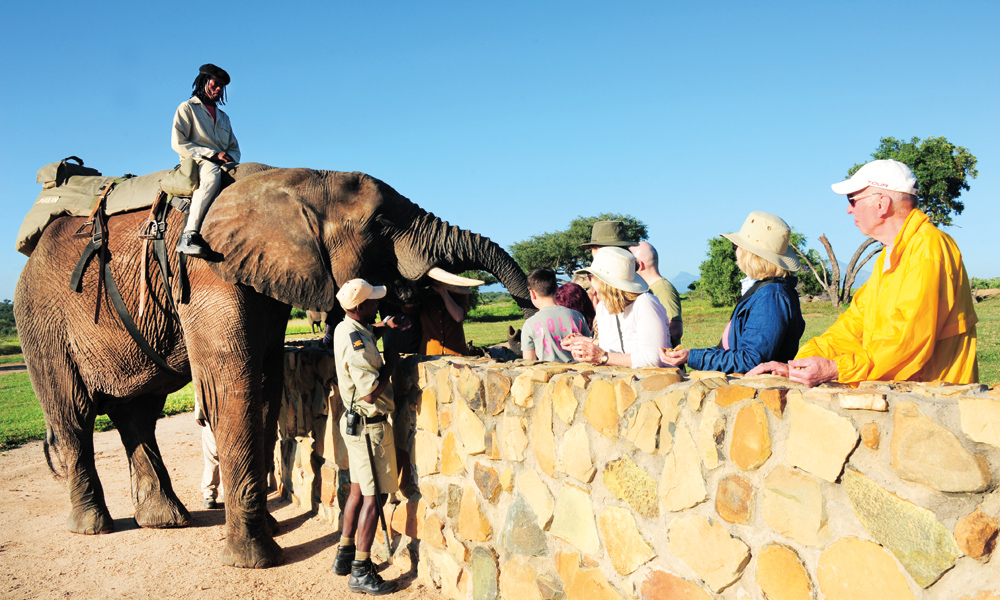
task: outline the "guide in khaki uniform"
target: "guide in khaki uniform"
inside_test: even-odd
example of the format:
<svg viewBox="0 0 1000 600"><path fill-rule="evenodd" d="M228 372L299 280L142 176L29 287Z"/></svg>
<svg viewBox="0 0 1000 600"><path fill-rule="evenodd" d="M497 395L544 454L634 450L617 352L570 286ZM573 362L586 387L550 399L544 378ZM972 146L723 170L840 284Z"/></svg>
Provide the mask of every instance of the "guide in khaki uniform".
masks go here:
<svg viewBox="0 0 1000 600"><path fill-rule="evenodd" d="M351 485L350 493L344 508L341 540L332 570L338 575L351 575L347 585L351 591L377 595L389 594L396 589L396 583L383 580L370 560L370 552L378 524L378 513L387 496L398 490L395 451L392 429L386 419L394 407L390 376L398 360L398 354L387 347L385 362L376 347L377 338L373 328L378 310L378 299L386 295L386 287L372 285L360 278L346 283L337 293L337 298L346 313L345 319L335 328L333 340L339 390L346 410L340 421L340 429L348 451ZM358 414L350 419L357 428L355 435L348 435L350 412ZM384 326L406 328L404 323L396 324L391 317ZM373 473L378 475L378 498ZM366 436L371 440L371 461Z"/></svg>

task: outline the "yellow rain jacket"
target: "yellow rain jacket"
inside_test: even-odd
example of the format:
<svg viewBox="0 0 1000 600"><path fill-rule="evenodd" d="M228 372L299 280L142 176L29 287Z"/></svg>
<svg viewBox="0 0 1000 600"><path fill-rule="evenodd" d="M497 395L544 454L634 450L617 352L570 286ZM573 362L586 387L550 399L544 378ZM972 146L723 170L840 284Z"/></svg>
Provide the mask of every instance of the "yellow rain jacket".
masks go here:
<svg viewBox="0 0 1000 600"><path fill-rule="evenodd" d="M886 249L877 258L871 278L857 293L847 311L825 332L800 348L796 358L821 357L835 360L841 382L855 382L867 380L930 381L939 380L956 383L978 383L978 368L976 356L976 315L970 283L959 249L952 238L933 225L922 211L914 209L908 216L891 249L889 269L883 272Z"/></svg>

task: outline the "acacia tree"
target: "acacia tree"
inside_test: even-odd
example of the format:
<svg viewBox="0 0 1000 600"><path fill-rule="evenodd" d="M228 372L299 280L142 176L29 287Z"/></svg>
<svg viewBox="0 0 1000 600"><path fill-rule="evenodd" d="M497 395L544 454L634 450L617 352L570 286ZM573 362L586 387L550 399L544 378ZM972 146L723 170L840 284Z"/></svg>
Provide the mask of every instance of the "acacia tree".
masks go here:
<svg viewBox="0 0 1000 600"><path fill-rule="evenodd" d="M712 306L733 306L740 299L740 294L742 274L737 265L735 252L732 242L725 238L718 236L709 239L708 259L699 265L700 277L697 288L699 292L705 292Z"/></svg>
<svg viewBox="0 0 1000 600"><path fill-rule="evenodd" d="M569 228L565 230L540 234L511 245L511 255L526 273L540 267L550 267L558 274L571 276L575 270L582 268L591 262L591 251L580 246L590 240L593 224L598 221L622 221L630 238L636 241L646 240L648 236L646 224L629 214L605 213L592 217L578 217L571 222Z"/></svg>
<svg viewBox="0 0 1000 600"><path fill-rule="evenodd" d="M960 215L964 209L964 203L958 200L962 192L970 189L968 181L978 176L977 159L967 148L954 145L944 137L929 137L922 141L914 136L908 143L889 136L880 140L880 145L872 155L872 159L894 159L908 165L913 171L919 183L918 207L927 215L932 223L938 226L949 226L953 224L952 215ZM836 306L850 301L852 288L858 274L865 264L881 250L884 245L870 237L859 246L852 256L842 280L838 262L831 244L824 234L819 239L829 256L829 265L818 263L799 251L799 256L819 280L823 281L832 303ZM858 163L848 170L847 177L852 176L865 163ZM864 255L865 251L872 247L871 251Z"/></svg>

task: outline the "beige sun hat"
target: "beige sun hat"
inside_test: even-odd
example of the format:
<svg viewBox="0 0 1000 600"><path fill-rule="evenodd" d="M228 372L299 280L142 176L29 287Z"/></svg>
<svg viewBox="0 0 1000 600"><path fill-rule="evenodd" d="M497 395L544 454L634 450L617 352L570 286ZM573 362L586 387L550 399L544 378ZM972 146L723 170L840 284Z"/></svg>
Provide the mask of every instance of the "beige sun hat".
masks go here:
<svg viewBox="0 0 1000 600"><path fill-rule="evenodd" d="M636 272L636 264L634 256L627 250L619 247L604 247L597 253L590 267L576 271L575 274L589 274L593 275L609 286L624 291L640 293L648 290L648 285Z"/></svg>
<svg viewBox="0 0 1000 600"><path fill-rule="evenodd" d="M720 234L738 246L786 270L793 271L800 271L801 267L789 242L790 238L790 228L781 218L765 212L756 211L749 214L740 230L734 233Z"/></svg>
<svg viewBox="0 0 1000 600"><path fill-rule="evenodd" d="M368 299L379 299L384 297L387 291L385 286L373 286L363 279L357 278L349 281L337 292L336 296L342 307L346 310L350 310L358 306Z"/></svg>

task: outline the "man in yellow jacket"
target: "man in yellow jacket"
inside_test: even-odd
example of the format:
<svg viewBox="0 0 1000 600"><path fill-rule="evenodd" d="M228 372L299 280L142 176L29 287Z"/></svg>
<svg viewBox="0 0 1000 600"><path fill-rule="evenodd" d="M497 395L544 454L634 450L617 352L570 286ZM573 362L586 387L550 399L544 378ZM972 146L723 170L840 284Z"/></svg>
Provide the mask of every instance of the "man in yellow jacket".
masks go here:
<svg viewBox="0 0 1000 600"><path fill-rule="evenodd" d="M864 165L848 180L831 185L834 192L848 197L848 210L860 231L886 245L876 260L870 280L857 292L849 308L826 332L806 343L790 363L769 362L752 369L748 374L774 373L811 387L827 381L854 382L873 380L977 382L976 337L977 316L973 304L970 282L955 240L930 223L929 218L917 208L918 182L909 167L895 160L875 160Z"/></svg>

